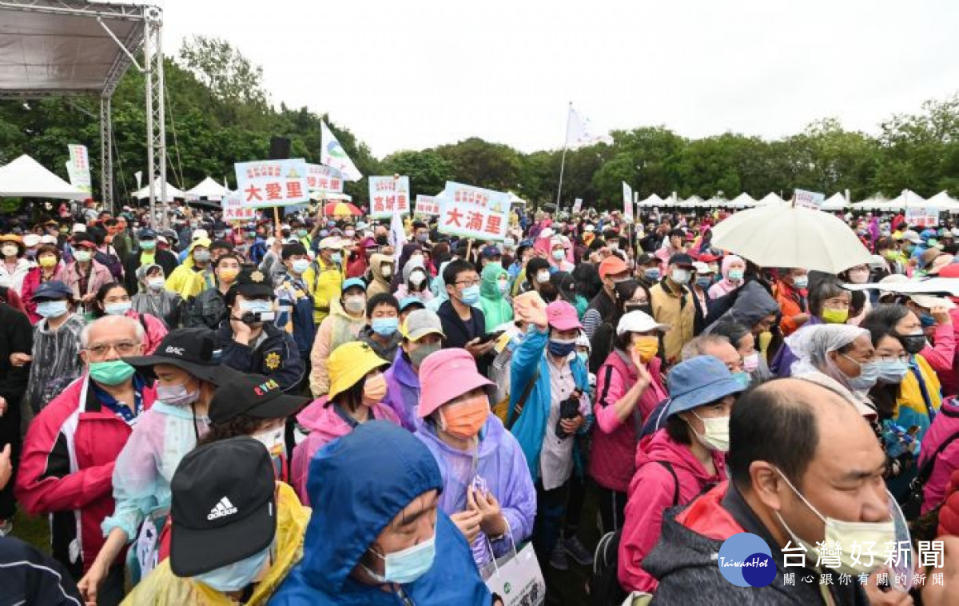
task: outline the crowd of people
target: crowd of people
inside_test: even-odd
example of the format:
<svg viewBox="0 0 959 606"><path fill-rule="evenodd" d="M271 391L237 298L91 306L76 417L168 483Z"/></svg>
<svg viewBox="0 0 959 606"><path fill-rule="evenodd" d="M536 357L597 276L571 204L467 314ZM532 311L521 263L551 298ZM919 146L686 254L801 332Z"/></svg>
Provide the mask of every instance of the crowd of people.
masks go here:
<svg viewBox="0 0 959 606"><path fill-rule="evenodd" d="M954 603L959 526L959 362L956 352L959 299L950 293L905 294L902 283L959 276L959 227L913 228L900 216L845 216L873 259L833 275L801 267L764 267L711 245L711 229L726 213L651 211L630 224L617 212L552 213L512 210L506 240L483 242L445 236L430 217L407 218L399 241L386 222L289 212L277 225L270 214L247 223L225 224L215 212L178 207L163 228L136 207L113 213L90 202L71 213L0 216L0 593L13 604L509 604L485 582L530 542L546 582L545 603L893 605ZM738 586L725 579L716 560L724 541L742 532L755 534L770 547L775 576L763 587ZM17 511L49 517L50 546L22 542L13 521ZM588 598L571 597L563 572L589 570ZM874 557L855 557L831 543L871 543Z"/></svg>

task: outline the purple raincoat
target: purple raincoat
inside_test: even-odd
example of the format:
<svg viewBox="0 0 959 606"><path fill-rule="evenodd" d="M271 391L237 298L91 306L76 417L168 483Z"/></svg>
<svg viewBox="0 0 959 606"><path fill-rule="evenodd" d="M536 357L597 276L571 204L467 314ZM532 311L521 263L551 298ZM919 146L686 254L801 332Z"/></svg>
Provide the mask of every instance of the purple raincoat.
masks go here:
<svg viewBox="0 0 959 606"><path fill-rule="evenodd" d="M382 403L392 409L399 419L402 426L413 433L422 422L417 415L417 410L420 394L420 385L418 377L409 361L403 355L402 347L399 347L390 368L383 373L387 384L387 394Z"/></svg>

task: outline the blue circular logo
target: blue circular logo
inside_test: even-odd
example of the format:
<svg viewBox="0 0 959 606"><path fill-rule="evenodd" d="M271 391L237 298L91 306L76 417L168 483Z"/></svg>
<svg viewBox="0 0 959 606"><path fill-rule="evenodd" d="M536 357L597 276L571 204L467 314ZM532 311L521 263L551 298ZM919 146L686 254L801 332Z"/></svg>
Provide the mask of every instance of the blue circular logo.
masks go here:
<svg viewBox="0 0 959 606"><path fill-rule="evenodd" d="M753 533L736 533L724 541L719 551L718 562L719 569L723 577L732 584L742 587L763 587L769 585L774 579L776 575L776 566L769 547L762 538Z"/></svg>

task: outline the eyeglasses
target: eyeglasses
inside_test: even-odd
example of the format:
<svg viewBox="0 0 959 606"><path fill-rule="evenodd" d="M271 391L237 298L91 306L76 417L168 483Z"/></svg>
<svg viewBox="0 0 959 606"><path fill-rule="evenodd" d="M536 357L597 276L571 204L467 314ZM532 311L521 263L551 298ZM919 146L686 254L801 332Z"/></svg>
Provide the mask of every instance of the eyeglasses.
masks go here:
<svg viewBox="0 0 959 606"><path fill-rule="evenodd" d="M134 341L123 341L115 343L101 343L85 348L95 356L100 357L104 356L113 348L121 356L128 356L136 352L141 343Z"/></svg>
<svg viewBox="0 0 959 606"><path fill-rule="evenodd" d="M463 281L458 281L454 284L458 286L471 287L477 285L481 282L478 278L473 280Z"/></svg>
<svg viewBox="0 0 959 606"><path fill-rule="evenodd" d="M887 362L899 361L908 364L910 360L910 355L906 353L899 355L885 355L877 354L876 359L880 361Z"/></svg>

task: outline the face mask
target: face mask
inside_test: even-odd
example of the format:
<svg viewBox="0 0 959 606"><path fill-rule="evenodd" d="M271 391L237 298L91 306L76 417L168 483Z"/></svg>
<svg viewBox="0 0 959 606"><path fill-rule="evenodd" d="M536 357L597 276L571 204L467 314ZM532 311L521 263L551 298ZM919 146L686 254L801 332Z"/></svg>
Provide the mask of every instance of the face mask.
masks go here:
<svg viewBox="0 0 959 606"><path fill-rule="evenodd" d="M550 274L548 270L542 270L536 273L536 278L537 282L541 284L548 282L550 278Z"/></svg>
<svg viewBox="0 0 959 606"><path fill-rule="evenodd" d="M480 293L480 289L478 285L468 287L464 288L459 292L463 303L467 305L474 305L479 301Z"/></svg>
<svg viewBox="0 0 959 606"><path fill-rule="evenodd" d="M297 274L301 274L309 268L310 262L308 259L299 259L292 261L291 266L293 272Z"/></svg>
<svg viewBox="0 0 959 606"><path fill-rule="evenodd" d="M588 365L589 357L589 353L585 351L578 351L577 354L578 357L584 365Z"/></svg>
<svg viewBox="0 0 959 606"><path fill-rule="evenodd" d="M926 337L921 333L916 334L904 335L898 335L898 337L905 350L912 355L918 354L926 345Z"/></svg>
<svg viewBox="0 0 959 606"><path fill-rule="evenodd" d="M68 309L67 300L49 300L39 302L36 309L37 314L45 318L57 318L67 313Z"/></svg>
<svg viewBox="0 0 959 606"><path fill-rule="evenodd" d="M363 395L363 403L368 406L372 406L382 401L386 394L387 390L387 386L385 378L381 372L373 377L368 377L364 380Z"/></svg>
<svg viewBox="0 0 959 606"><path fill-rule="evenodd" d="M657 281L661 278L661 273L659 268L649 268L644 271L645 278L651 281Z"/></svg>
<svg viewBox="0 0 959 606"><path fill-rule="evenodd" d="M822 319L829 324L842 324L847 321L849 313L849 309L840 309L824 308L822 311Z"/></svg>
<svg viewBox="0 0 959 606"><path fill-rule="evenodd" d="M722 452L727 452L729 449L729 417L701 418L693 409L692 414L704 424L704 434L701 434L694 429L693 432L699 441L706 447L711 450Z"/></svg>
<svg viewBox="0 0 959 606"><path fill-rule="evenodd" d="M158 291L164 288L165 282L165 278L157 276L159 277L153 277L148 279L147 284L148 288L154 291Z"/></svg>
<svg viewBox="0 0 959 606"><path fill-rule="evenodd" d="M711 278L708 276L698 276L695 283L699 288L704 289L711 285Z"/></svg>
<svg viewBox="0 0 959 606"><path fill-rule="evenodd" d="M349 238L351 238L355 236L355 230L349 229L344 231L344 235Z"/></svg>
<svg viewBox="0 0 959 606"><path fill-rule="evenodd" d="M205 263L210 261L211 257L210 252L206 250L197 250L193 252L193 257L194 261L201 263Z"/></svg>
<svg viewBox="0 0 959 606"><path fill-rule="evenodd" d="M282 425L272 429L255 433L249 436L263 444L272 457L278 457L282 455L285 448L285 441L284 437L285 429Z"/></svg>
<svg viewBox="0 0 959 606"><path fill-rule="evenodd" d="M908 371L908 366L903 362L899 360L879 360L876 364L878 372L878 381L887 384L899 384L905 376Z"/></svg>
<svg viewBox="0 0 959 606"><path fill-rule="evenodd" d="M42 267L47 268L51 268L55 266L58 262L55 256L46 255L39 258L37 263Z"/></svg>
<svg viewBox="0 0 959 606"><path fill-rule="evenodd" d="M263 568L269 556L270 546L262 551L239 561L201 574L195 575L194 579L220 592L232 592L242 590L255 580L258 574Z"/></svg>
<svg viewBox="0 0 959 606"><path fill-rule="evenodd" d="M122 384L134 374L135 370L132 366L121 360L110 360L112 361L96 362L90 364L90 375L94 381L107 385L114 386Z"/></svg>
<svg viewBox="0 0 959 606"><path fill-rule="evenodd" d="M298 237L302 238L308 235L308 231L305 229L298 229L296 232Z"/></svg>
<svg viewBox="0 0 959 606"><path fill-rule="evenodd" d="M11 257L16 256L19 250L16 245L4 245L0 250L4 256Z"/></svg>
<svg viewBox="0 0 959 606"><path fill-rule="evenodd" d="M840 566L834 569L838 572L854 575L869 574L882 566L884 561L881 557L869 558L853 557L853 545L873 545L877 547L896 542L895 524L893 520L882 522L847 522L823 516L791 483L778 468L777 471L791 489L813 513L825 523L824 544L840 546ZM810 555L815 555L817 559L821 558L819 547L803 540L791 530L777 511L777 518L795 543L802 546Z"/></svg>
<svg viewBox="0 0 959 606"><path fill-rule="evenodd" d="M731 269L728 273L727 278L729 281L736 282L742 281L744 277L744 271L740 269Z"/></svg>
<svg viewBox="0 0 959 606"><path fill-rule="evenodd" d="M133 307L131 301L123 301L121 302L112 303L104 305L104 310L107 315L123 315Z"/></svg>
<svg viewBox="0 0 959 606"><path fill-rule="evenodd" d="M425 242L427 241L429 236L428 233L421 233L416 235L416 240L419 242Z"/></svg>
<svg viewBox="0 0 959 606"><path fill-rule="evenodd" d="M167 385L156 382L157 399L171 406L185 406L193 403L198 400L200 393L199 386L190 391L184 384Z"/></svg>
<svg viewBox="0 0 959 606"><path fill-rule="evenodd" d="M548 346L548 350L551 355L558 357L563 358L569 355L575 348L575 340L556 340L550 339Z"/></svg>
<svg viewBox="0 0 959 606"><path fill-rule="evenodd" d="M754 352L753 354L748 355L743 358L743 369L748 372L754 371L758 368L759 364L759 357L758 353Z"/></svg>
<svg viewBox="0 0 959 606"><path fill-rule="evenodd" d="M218 275L221 282L226 282L228 283L233 281L239 273L239 269L229 268L222 268L218 270Z"/></svg>
<svg viewBox="0 0 959 606"><path fill-rule="evenodd" d="M617 251L619 248L619 243L616 241L612 241L608 242L608 248L612 251Z"/></svg>
<svg viewBox="0 0 959 606"><path fill-rule="evenodd" d="M147 251L151 251L155 249L156 245L156 240L144 240L140 242L140 249Z"/></svg>
<svg viewBox="0 0 959 606"><path fill-rule="evenodd" d="M387 279L391 277L392 273L392 267L386 266L385 266L381 268L381 273L383 277L383 278Z"/></svg>
<svg viewBox="0 0 959 606"><path fill-rule="evenodd" d="M658 352L659 347L658 338L651 336L642 336L632 344L634 350L640 357L641 362L647 363L655 357Z"/></svg>
<svg viewBox="0 0 959 606"><path fill-rule="evenodd" d="M398 327L398 318L392 317L386 317L384 318L374 318L371 323L372 330L377 334L381 336L389 336L395 333Z"/></svg>
<svg viewBox="0 0 959 606"><path fill-rule="evenodd" d="M344 298L344 307L346 311L352 314L357 314L361 313L365 310L366 302L365 296L361 295L352 295Z"/></svg>
<svg viewBox="0 0 959 606"><path fill-rule="evenodd" d="M440 343L432 343L430 344L422 344L417 347L408 354L412 365L418 368L421 366L426 357L442 348Z"/></svg>
<svg viewBox="0 0 959 606"><path fill-rule="evenodd" d="M849 272L849 276L850 282L858 284L867 283L869 276L869 270L854 270Z"/></svg>
<svg viewBox="0 0 959 606"><path fill-rule="evenodd" d="M419 288L421 284L425 283L426 277L425 272L419 271L415 271L410 273L409 281L414 287Z"/></svg>
<svg viewBox="0 0 959 606"><path fill-rule="evenodd" d="M483 394L444 408L440 412L442 430L458 438L468 439L477 435L489 416L490 409L487 397Z"/></svg>
<svg viewBox="0 0 959 606"><path fill-rule="evenodd" d="M435 530L434 535L429 539L406 549L383 556L368 548L369 551L384 561L384 574L380 575L361 564L366 572L375 580L380 583L394 583L405 584L410 583L418 579L430 569L435 557Z"/></svg>
<svg viewBox="0 0 959 606"><path fill-rule="evenodd" d="M856 377L846 377L851 389L859 391L866 391L872 388L878 380L879 372L877 365L873 362L865 363L861 363L850 357L845 354L840 354L849 361L859 366L860 370L860 375Z"/></svg>
<svg viewBox="0 0 959 606"><path fill-rule="evenodd" d="M565 251L562 249L557 249L552 251L552 256L555 260L560 261L564 259L566 255L565 256Z"/></svg>
<svg viewBox="0 0 959 606"><path fill-rule="evenodd" d="M892 261L896 260L898 256L898 252L894 249L890 249L883 252L883 256L888 260L892 260Z"/></svg>
<svg viewBox="0 0 959 606"><path fill-rule="evenodd" d="M262 313L267 313L273 310L272 302L268 300L256 299L251 300L245 300L241 302L239 307L241 312Z"/></svg>
<svg viewBox="0 0 959 606"><path fill-rule="evenodd" d="M737 372L732 375L734 379L739 383L743 390L747 389L751 383L751 375L747 372Z"/></svg>
<svg viewBox="0 0 959 606"><path fill-rule="evenodd" d="M92 253L90 251L82 250L78 250L74 252L74 257L76 261L82 263L86 263L90 261L92 257Z"/></svg>
<svg viewBox="0 0 959 606"><path fill-rule="evenodd" d="M509 288L509 284L508 280L498 280L497 285L498 289L501 294L505 294Z"/></svg>
<svg viewBox="0 0 959 606"><path fill-rule="evenodd" d="M690 276L690 272L688 270L676 268L672 270L670 276L673 281L678 284L686 284L689 280Z"/></svg>
<svg viewBox="0 0 959 606"><path fill-rule="evenodd" d="M342 261L341 253L337 252L331 254L331 261L338 264Z"/></svg>
<svg viewBox="0 0 959 606"><path fill-rule="evenodd" d="M804 289L808 287L808 276L798 276L793 278L794 287L797 289Z"/></svg>

